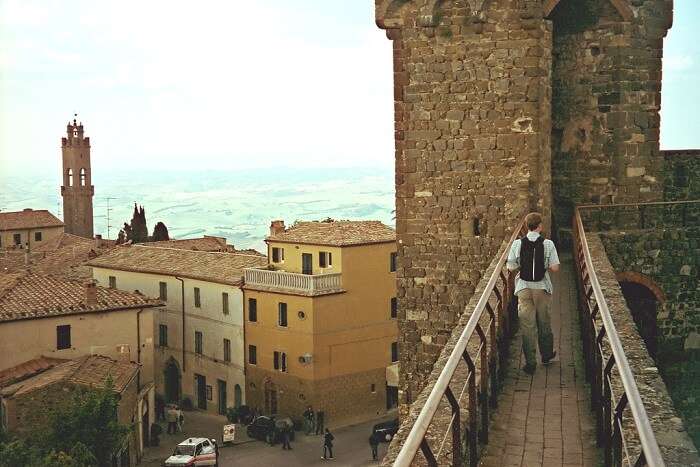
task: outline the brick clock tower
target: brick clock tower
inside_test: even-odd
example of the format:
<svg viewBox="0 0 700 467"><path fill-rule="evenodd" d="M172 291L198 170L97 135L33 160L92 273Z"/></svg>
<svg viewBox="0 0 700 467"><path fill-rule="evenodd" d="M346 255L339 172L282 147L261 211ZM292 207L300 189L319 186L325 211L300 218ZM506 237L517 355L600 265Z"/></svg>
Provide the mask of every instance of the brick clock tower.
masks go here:
<svg viewBox="0 0 700 467"><path fill-rule="evenodd" d="M93 238L93 210L92 199L94 195L94 187L91 183L90 144L89 137L84 137L84 131L82 123L78 124L75 119L67 124L67 136L62 138L62 150L63 182L61 193L63 200L63 214L65 226L65 232L79 236L89 238Z"/></svg>

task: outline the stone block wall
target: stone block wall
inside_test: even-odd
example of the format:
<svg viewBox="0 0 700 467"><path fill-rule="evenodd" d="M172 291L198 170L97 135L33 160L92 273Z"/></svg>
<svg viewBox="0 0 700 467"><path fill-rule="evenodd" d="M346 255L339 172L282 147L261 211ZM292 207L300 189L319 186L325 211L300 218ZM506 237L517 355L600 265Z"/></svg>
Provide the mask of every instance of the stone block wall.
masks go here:
<svg viewBox="0 0 700 467"><path fill-rule="evenodd" d="M672 2L661 0L642 0L618 2L607 0L559 1L549 16L553 20L552 125L552 178L556 229L569 229L575 204L639 202L661 200L663 195L663 159L659 150L659 139L661 92L661 61L664 36L671 25Z"/></svg>
<svg viewBox="0 0 700 467"><path fill-rule="evenodd" d="M365 372L349 374L315 381L303 379L278 372L270 371L247 365L247 405L265 411L265 385L271 383L276 387L278 411L279 414L301 420L303 413L310 404L315 411L324 410L326 426L333 428L364 422L386 414L386 370L383 368ZM374 384L374 393L371 389Z"/></svg>
<svg viewBox="0 0 700 467"><path fill-rule="evenodd" d="M669 201L692 200L700 200L700 149L692 150L668 150L662 151L664 158L664 200Z"/></svg>
<svg viewBox="0 0 700 467"><path fill-rule="evenodd" d="M601 232L600 236L608 257L616 273L635 272L647 277L662 290L665 300L658 309L657 322L659 329L660 353L664 353L664 349L675 350L700 348L700 226L686 228L674 227L649 230L619 231Z"/></svg>
<svg viewBox="0 0 700 467"><path fill-rule="evenodd" d="M616 270L609 260L605 243L597 233L587 233L587 239L594 267L631 370L666 465L671 466L681 466L700 465L700 457L686 430L686 426L675 409L667 387L660 375L659 370L647 351L644 342L638 332L636 326L616 278ZM639 452L639 446L629 409L625 412L624 427L626 439L631 441L628 446L631 452ZM616 370L613 370L613 386L616 394L622 394L622 388Z"/></svg>
<svg viewBox="0 0 700 467"><path fill-rule="evenodd" d="M551 204L550 172L551 25L544 19L540 0L491 0L481 10L472 10L468 1L376 0L377 25L387 30L387 36L393 41L396 163L396 216L399 262L398 274L400 373L399 401L403 410L416 398L486 268L504 238L528 210L541 210L549 224Z"/></svg>

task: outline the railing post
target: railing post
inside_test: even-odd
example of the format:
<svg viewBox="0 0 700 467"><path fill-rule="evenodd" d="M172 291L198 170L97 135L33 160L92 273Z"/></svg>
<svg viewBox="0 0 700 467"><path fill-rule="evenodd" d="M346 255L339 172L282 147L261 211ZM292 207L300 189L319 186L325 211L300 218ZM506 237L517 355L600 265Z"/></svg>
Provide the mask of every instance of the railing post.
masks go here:
<svg viewBox="0 0 700 467"><path fill-rule="evenodd" d="M489 409L488 391L489 377L488 348L488 343L484 332L481 326L477 323L476 330L481 341L480 366L481 373L480 376L480 394L479 398L480 404L480 418L481 422L480 439L483 444L488 443ZM490 309L488 302L485 308Z"/></svg>
<svg viewBox="0 0 700 467"><path fill-rule="evenodd" d="M463 356L467 364L469 373L468 380L469 421L468 437L469 449L469 463L470 467L476 467L478 463L477 447L478 443L477 401L476 384L475 385L476 369L474 364L466 349Z"/></svg>
<svg viewBox="0 0 700 467"><path fill-rule="evenodd" d="M497 396L499 388L497 370L497 359L499 350L498 348L496 324L497 324L496 317L488 302L486 308L490 318L489 331L489 344L490 349L489 356L489 374L491 378L490 404L494 409L497 405ZM498 308L502 310L502 302L499 297Z"/></svg>
<svg viewBox="0 0 700 467"><path fill-rule="evenodd" d="M452 424L451 428L452 432L452 440L453 466L462 466L461 439L461 432L460 409L459 404L452 391L448 386L445 392L445 394L452 408Z"/></svg>
<svg viewBox="0 0 700 467"><path fill-rule="evenodd" d="M611 356L608 360L603 373L603 393L601 402L603 411L603 428L604 456L605 465L608 467L612 465L612 442L611 425L612 403L610 381L611 371L614 364L614 357Z"/></svg>

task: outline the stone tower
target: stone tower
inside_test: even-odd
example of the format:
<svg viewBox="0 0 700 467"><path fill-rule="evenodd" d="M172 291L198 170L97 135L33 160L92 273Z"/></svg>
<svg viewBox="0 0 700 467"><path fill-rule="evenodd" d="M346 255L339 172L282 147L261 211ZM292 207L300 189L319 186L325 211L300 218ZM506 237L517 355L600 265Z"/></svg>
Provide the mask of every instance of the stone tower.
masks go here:
<svg viewBox="0 0 700 467"><path fill-rule="evenodd" d="M63 200L63 215L64 213L65 232L83 237L92 238L94 234L93 229L93 209L92 200L94 193L94 187L91 182L90 143L89 137L84 137L84 131L82 123L78 124L75 119L67 124L67 136L62 138L62 150L63 182L61 189Z"/></svg>
<svg viewBox="0 0 700 467"><path fill-rule="evenodd" d="M400 402L402 408L414 400L483 273L509 231L527 211L538 210L545 216L546 230L565 239L575 203L633 202L660 199L659 116L663 38L671 24L672 0L376 0L376 22L393 42L396 186L396 219L399 261L397 272L399 308Z"/></svg>

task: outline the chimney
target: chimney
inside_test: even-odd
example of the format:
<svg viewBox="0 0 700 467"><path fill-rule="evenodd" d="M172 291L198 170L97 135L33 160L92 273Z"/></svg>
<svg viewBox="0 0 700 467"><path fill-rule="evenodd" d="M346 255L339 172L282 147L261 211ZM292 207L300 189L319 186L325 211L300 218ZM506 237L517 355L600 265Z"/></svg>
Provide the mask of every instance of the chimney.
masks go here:
<svg viewBox="0 0 700 467"><path fill-rule="evenodd" d="M96 285L94 281L90 281L85 284L85 292L86 304L89 306L93 306L97 304L97 292Z"/></svg>
<svg viewBox="0 0 700 467"><path fill-rule="evenodd" d="M270 229L270 236L274 236L278 234L282 233L285 231L285 227L284 220L274 220L271 222Z"/></svg>
<svg viewBox="0 0 700 467"><path fill-rule="evenodd" d="M98 249L102 247L103 243L102 236L101 234L97 234L96 236L95 234L95 248Z"/></svg>

